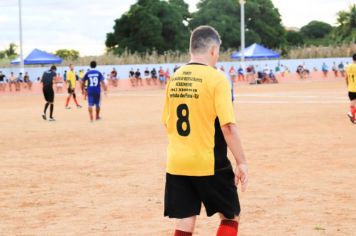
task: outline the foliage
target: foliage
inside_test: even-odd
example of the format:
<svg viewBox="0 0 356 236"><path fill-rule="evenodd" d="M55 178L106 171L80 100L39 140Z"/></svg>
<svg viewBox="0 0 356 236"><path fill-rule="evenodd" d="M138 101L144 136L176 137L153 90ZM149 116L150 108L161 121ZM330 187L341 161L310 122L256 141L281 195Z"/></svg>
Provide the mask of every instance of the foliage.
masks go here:
<svg viewBox="0 0 356 236"><path fill-rule="evenodd" d="M4 49L6 50L0 51L0 59L8 58L13 59L17 57L18 56L17 51L17 45L14 43L10 43L8 47L8 48Z"/></svg>
<svg viewBox="0 0 356 236"><path fill-rule="evenodd" d="M355 43L356 41L356 4L350 5L349 10L350 11L340 11L338 14L337 23L338 21L338 26L333 33L332 37L336 42L341 43L339 42L348 43Z"/></svg>
<svg viewBox="0 0 356 236"><path fill-rule="evenodd" d="M139 0L137 3L131 6L130 10L119 18L115 20L114 32L108 33L107 36L106 45L110 51L116 54L120 54L124 53L126 49L132 52L137 52L142 53L151 52L155 49L161 54L166 51L170 50L174 51L178 50L183 51L187 49L189 34L188 28L184 23L189 19L190 15L187 4L182 0L172 0L168 1L156 0Z"/></svg>
<svg viewBox="0 0 356 236"><path fill-rule="evenodd" d="M60 49L56 51L55 54L56 55L61 58L64 59L75 60L79 58L79 55L80 57L79 51L74 50L70 49Z"/></svg>
<svg viewBox="0 0 356 236"><path fill-rule="evenodd" d="M288 44L288 45L293 46L302 46L304 43L303 35L299 32L293 31L287 31L286 36L286 40Z"/></svg>
<svg viewBox="0 0 356 236"><path fill-rule="evenodd" d="M237 48L240 44L240 6L236 0L222 0L218 1L214 0L201 0L198 5L198 11L193 13L193 17L190 23L190 28L192 29L200 25L207 24L216 28L221 35L223 42L222 49L233 48ZM261 43L266 46L273 48L285 43L284 37L285 31L281 24L281 20L279 12L273 5L272 0L248 0L245 6L246 12L246 44Z"/></svg>
<svg viewBox="0 0 356 236"><path fill-rule="evenodd" d="M332 30L333 29L331 25L324 22L318 21L312 21L306 25L302 27L300 31L303 36L307 39L319 39L323 38L329 34Z"/></svg>

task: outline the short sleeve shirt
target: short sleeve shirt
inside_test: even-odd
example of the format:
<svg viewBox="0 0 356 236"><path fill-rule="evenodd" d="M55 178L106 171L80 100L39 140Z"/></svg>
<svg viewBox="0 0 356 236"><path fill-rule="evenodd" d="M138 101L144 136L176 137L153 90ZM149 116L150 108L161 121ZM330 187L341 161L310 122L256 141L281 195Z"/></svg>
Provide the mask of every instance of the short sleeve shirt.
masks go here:
<svg viewBox="0 0 356 236"><path fill-rule="evenodd" d="M165 103L163 111L162 120L167 128L169 143L167 151L167 172L174 175L197 176L205 176L214 175L216 170L216 161L217 155L214 155L215 139L216 130L215 126L216 120L222 126L229 123L235 123L235 118L231 96L231 92L229 83L225 75L221 72L209 66L198 64L189 64L180 68L169 81L166 88ZM227 158L225 156L220 158Z"/></svg>

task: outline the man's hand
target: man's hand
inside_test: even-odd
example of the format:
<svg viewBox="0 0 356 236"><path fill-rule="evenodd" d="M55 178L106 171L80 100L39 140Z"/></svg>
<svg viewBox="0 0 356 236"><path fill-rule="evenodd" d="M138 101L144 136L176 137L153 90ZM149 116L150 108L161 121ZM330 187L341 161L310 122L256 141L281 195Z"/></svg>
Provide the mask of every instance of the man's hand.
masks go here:
<svg viewBox="0 0 356 236"><path fill-rule="evenodd" d="M236 167L235 172L235 185L237 186L240 181L241 185L242 192L245 192L247 188L248 182L248 169L247 164L240 164Z"/></svg>

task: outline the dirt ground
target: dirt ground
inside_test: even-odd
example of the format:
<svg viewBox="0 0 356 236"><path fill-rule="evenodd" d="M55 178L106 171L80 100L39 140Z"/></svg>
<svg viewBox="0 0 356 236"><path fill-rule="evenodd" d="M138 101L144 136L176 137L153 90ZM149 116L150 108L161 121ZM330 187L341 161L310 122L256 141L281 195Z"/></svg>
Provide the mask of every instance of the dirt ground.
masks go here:
<svg viewBox="0 0 356 236"><path fill-rule="evenodd" d="M163 193L165 169L165 153L167 141L160 119L163 100L163 90L157 89L148 91L122 91L111 93L102 100L102 121L90 123L86 108L64 110L65 97L61 94L55 98L55 122L44 122L40 116L43 106L42 95L0 95L0 235L131 235L164 236L172 235L175 221L163 218ZM294 82L282 84L253 86L245 85L236 88L237 98L235 105L237 119L250 170L250 184L247 192L240 194L242 214L239 236L280 236L299 235L308 236L331 235L356 235L356 125L352 125L346 115L349 106L344 82L340 80L332 82ZM195 235L208 236L214 235L218 224L218 217L207 218L203 211L199 218Z"/></svg>

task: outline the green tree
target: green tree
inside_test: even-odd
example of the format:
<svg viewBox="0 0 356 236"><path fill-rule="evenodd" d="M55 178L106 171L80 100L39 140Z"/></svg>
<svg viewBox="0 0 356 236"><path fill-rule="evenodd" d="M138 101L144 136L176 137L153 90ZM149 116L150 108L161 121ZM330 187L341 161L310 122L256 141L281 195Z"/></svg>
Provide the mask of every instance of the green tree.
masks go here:
<svg viewBox="0 0 356 236"><path fill-rule="evenodd" d="M302 46L304 43L303 35L299 32L293 31L287 31L286 36L286 40L288 44L288 45L293 46Z"/></svg>
<svg viewBox="0 0 356 236"><path fill-rule="evenodd" d="M198 11L194 13L190 22L190 27L192 29L200 25L207 24L216 28L221 35L223 43L222 47L225 49L230 48L237 48L240 44L240 6L236 0L222 0L218 1L214 0L201 0L198 4ZM284 37L285 31L281 24L281 20L279 12L273 5L272 0L248 0L245 5L246 17L246 43L250 44L255 42L264 44L265 46L275 48L286 42Z"/></svg>
<svg viewBox="0 0 356 236"><path fill-rule="evenodd" d="M168 1L156 0L139 0L137 3L131 6L130 10L119 18L115 20L114 31L107 34L107 38L105 43L108 49L116 54L120 54L127 50L131 52L137 52L142 53L151 52L154 50L161 54L166 51L182 51L186 50L189 37L189 32L187 26L183 23L188 20L190 16L188 9L188 7L183 0L172 0Z"/></svg>
<svg viewBox="0 0 356 236"><path fill-rule="evenodd" d="M338 17L337 19L338 25L334 32L334 38L337 42L354 43L356 42L356 4L350 5L349 10L350 11L341 11L338 13Z"/></svg>
<svg viewBox="0 0 356 236"><path fill-rule="evenodd" d="M6 50L0 51L0 59L8 58L12 59L17 57L18 56L17 49L17 45L14 43L10 43L8 47L8 48L4 49Z"/></svg>
<svg viewBox="0 0 356 236"><path fill-rule="evenodd" d="M332 30L333 29L331 25L327 23L319 21L312 21L306 25L302 27L300 31L303 36L308 39L321 39L327 36Z"/></svg>
<svg viewBox="0 0 356 236"><path fill-rule="evenodd" d="M68 49L60 49L56 51L55 54L56 55L61 58L63 59L67 59L74 60L78 59L80 55L79 51Z"/></svg>

